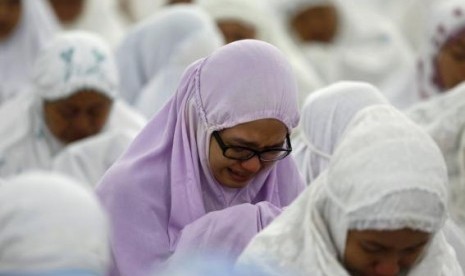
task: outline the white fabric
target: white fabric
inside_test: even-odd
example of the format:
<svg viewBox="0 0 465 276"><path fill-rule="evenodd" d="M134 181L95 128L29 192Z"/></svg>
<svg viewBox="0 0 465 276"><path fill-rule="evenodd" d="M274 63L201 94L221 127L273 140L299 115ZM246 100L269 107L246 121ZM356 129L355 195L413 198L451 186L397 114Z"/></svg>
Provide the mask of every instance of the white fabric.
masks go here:
<svg viewBox="0 0 465 276"><path fill-rule="evenodd" d="M404 98L405 88L411 79L408 74L414 71L414 57L409 46L391 21L386 18L367 9L344 0L273 0L276 9L280 12L280 19L289 32L293 34L294 41L302 51L310 64L315 67L325 84L343 80L362 81L370 83L379 88L394 105L402 108L410 104L410 100ZM339 22L336 36L332 43L303 42L295 35L289 23L293 15L307 7L313 7L319 5L331 5L335 7L338 15Z"/></svg>
<svg viewBox="0 0 465 276"><path fill-rule="evenodd" d="M40 273L69 270L86 272L90 275L105 275L109 261L108 225L106 217L96 197L90 189L83 188L83 184L70 178L57 174L50 174L43 172L32 172L5 181L0 187L0 245L1 250L0 265L0 275L27 275L27 273Z"/></svg>
<svg viewBox="0 0 465 276"><path fill-rule="evenodd" d="M167 0L119 0L120 3L123 2L127 9L132 21L135 22L141 21L157 12L158 10L166 4Z"/></svg>
<svg viewBox="0 0 465 276"><path fill-rule="evenodd" d="M107 48L101 48L101 41L97 39L90 39L91 35L78 32L74 32L62 36L53 41L58 44L50 46L49 51L41 52L50 59L39 57L42 70L37 69L33 91L33 95L23 95L3 105L0 111L2 118L9 118L0 124L0 176L14 175L30 169L49 169L53 159L65 146L55 138L46 125L43 118L43 98L52 99L65 97L82 88L94 88L106 95L113 97L116 95L116 69L111 55L106 56L96 67L95 59L73 59L73 70L68 71L52 67L58 64L57 59L59 59L63 48L58 45L69 46L69 41L73 41L76 53L80 53L79 57L91 57L90 53L83 53L86 51L104 53ZM116 99L113 102L111 113L102 132L115 129L126 129L138 131L145 125L145 119L139 114L122 102ZM55 56L50 50L56 49ZM52 66L48 66L47 59Z"/></svg>
<svg viewBox="0 0 465 276"><path fill-rule="evenodd" d="M42 112L36 100L23 96L7 103L0 109L0 115L10 119L2 122L0 126L0 176L9 176L18 174L31 169L42 169L47 170L51 169L54 157L63 150L67 148L54 137L45 124ZM120 100L115 100L109 117L107 123L104 128L96 137L108 131L117 130L126 130L136 132L142 129L146 122L145 118L126 104ZM115 154L109 151L108 154Z"/></svg>
<svg viewBox="0 0 465 276"><path fill-rule="evenodd" d="M133 103L137 110L149 118L160 109L176 90L182 74L187 66L196 60L208 55L225 43L212 18L201 9L192 5L177 5L162 9L156 14L140 24L129 34L119 50L118 54L120 58L120 69L124 90L125 99ZM134 66L141 68L143 70L136 70Z"/></svg>
<svg viewBox="0 0 465 276"><path fill-rule="evenodd" d="M308 96L302 109L301 116L299 136L293 139L293 150L292 154L296 160L300 171L304 177L306 184L310 184L328 166L329 161L347 126L354 116L363 109L373 105L388 104L386 99L377 88L369 84L360 82L340 82L321 89Z"/></svg>
<svg viewBox="0 0 465 276"><path fill-rule="evenodd" d="M447 93L434 97L427 101L422 102L415 105L406 111L407 116L425 129L433 138L441 150L445 158L450 181L449 188L451 197L450 204L451 214L461 227L465 230L465 169L463 161L463 157L465 153L465 145L462 143L464 135L465 115L465 83L462 83Z"/></svg>
<svg viewBox="0 0 465 276"><path fill-rule="evenodd" d="M91 188L95 187L105 173L110 167L121 155L125 151L138 132L127 130L115 130L105 132L99 135L74 143L65 149L53 159L52 170L71 176L83 182L89 184Z"/></svg>
<svg viewBox="0 0 465 276"><path fill-rule="evenodd" d="M116 47L122 38L125 32L125 24L118 14L115 0L84 0L84 5L82 13L74 22L66 24L62 24L62 27L66 30L79 30L90 31L103 37L112 48Z"/></svg>
<svg viewBox="0 0 465 276"><path fill-rule="evenodd" d="M20 20L10 36L4 41L0 41L0 104L20 93L25 93L30 84L32 76L32 68L39 50L43 47L46 42L51 39L54 34L57 30L58 25L49 7L43 2L47 0L21 0L21 6L22 12Z"/></svg>
<svg viewBox="0 0 465 276"><path fill-rule="evenodd" d="M455 251L457 258L464 273L465 275L465 232L461 229L459 227L453 220L449 219L448 219L443 229L445 238L448 242L448 243L452 245Z"/></svg>
<svg viewBox="0 0 465 276"><path fill-rule="evenodd" d="M358 5L362 5L378 13L387 17L393 21L406 39L412 49L416 52L420 47L421 42L425 27L427 24L429 10L435 2L443 1L445 0L392 0L388 1L380 0L351 0L352 3Z"/></svg>
<svg viewBox="0 0 465 276"><path fill-rule="evenodd" d="M463 275L452 248L444 239L441 228L446 217L447 177L445 165L439 150L429 136L399 112L389 106L375 106L358 113L349 126L330 163L329 167L305 192L265 229L255 237L239 258L238 265L247 264L255 264L268 269L273 276L273 266L297 271L296 275L349 275L338 260L343 256L347 231L351 229L365 230L370 229L379 230L383 229L390 230L408 228L434 233L426 253L418 264L407 275Z"/></svg>
<svg viewBox="0 0 465 276"><path fill-rule="evenodd" d="M117 69L111 52L106 42L96 35L88 32L80 31L70 31L59 35L48 45L41 51L34 66L34 84L35 92L41 99L54 100L68 97L79 90L86 89L91 89L96 90L111 98L115 98L118 86Z"/></svg>
<svg viewBox="0 0 465 276"><path fill-rule="evenodd" d="M299 104L303 103L307 95L322 86L322 82L314 68L313 64L307 63L299 50L293 43L290 37L276 19L277 15L274 10L270 7L270 3L266 0L256 0L252 1L246 0L196 0L195 3L206 10L215 20L231 19L240 21L255 28L256 34L256 39L265 41L274 45L282 50L293 67L298 84L299 92Z"/></svg>
<svg viewBox="0 0 465 276"><path fill-rule="evenodd" d="M424 99L435 96L444 90L439 83L437 68L435 60L442 46L458 32L465 31L465 1L461 0L448 0L446 1L439 1L431 7L428 23L421 47L421 53L419 59L417 80L419 89L419 97Z"/></svg>
<svg viewBox="0 0 465 276"><path fill-rule="evenodd" d="M163 93L168 95L172 94L173 85L177 87L180 71L193 61L210 53L223 43L218 30L209 16L202 10L192 5L177 5L164 8L149 18L135 26L122 42L117 51L117 59L121 80L121 93L123 98L131 104L137 104L147 114L151 114L148 103L143 103L144 99L152 100L153 94ZM156 89L168 89L158 92L151 88L143 89L147 86L152 86ZM166 82L166 84L153 84L152 82ZM201 38L207 40L201 42ZM195 41L200 44L194 45ZM138 99L141 94L145 94ZM156 78L162 79L155 81Z"/></svg>

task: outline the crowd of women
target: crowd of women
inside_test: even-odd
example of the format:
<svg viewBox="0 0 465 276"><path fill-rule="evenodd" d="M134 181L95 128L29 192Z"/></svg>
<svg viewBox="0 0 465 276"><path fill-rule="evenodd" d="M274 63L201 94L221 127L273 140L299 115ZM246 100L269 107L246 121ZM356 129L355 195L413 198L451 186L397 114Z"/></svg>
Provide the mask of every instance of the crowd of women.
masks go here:
<svg viewBox="0 0 465 276"><path fill-rule="evenodd" d="M402 275L465 276L465 0L203 0L181 1L155 0L0 0L0 275L51 276L254 275L389 276Z"/></svg>

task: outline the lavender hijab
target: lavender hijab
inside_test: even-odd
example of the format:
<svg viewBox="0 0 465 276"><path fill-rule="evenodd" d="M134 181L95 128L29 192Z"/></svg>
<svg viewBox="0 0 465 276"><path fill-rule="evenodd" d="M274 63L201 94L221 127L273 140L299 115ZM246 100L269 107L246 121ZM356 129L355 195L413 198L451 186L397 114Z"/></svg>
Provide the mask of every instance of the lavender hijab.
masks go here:
<svg viewBox="0 0 465 276"><path fill-rule="evenodd" d="M97 190L103 204L109 213L113 229L112 247L114 260L112 275L144 275L154 266L159 266L173 254L179 251L207 248L226 250L233 256L237 256L252 237L280 213L281 207L288 205L302 190L304 185L292 158L285 158L257 175L244 189L229 189L222 186L212 176L208 162L210 138L213 131L228 128L243 123L266 118L274 118L284 123L290 132L297 124L299 119L296 84L291 67L281 52L268 43L255 40L242 40L222 47L206 58L193 63L185 72L176 93L139 134L127 151L107 172Z"/></svg>

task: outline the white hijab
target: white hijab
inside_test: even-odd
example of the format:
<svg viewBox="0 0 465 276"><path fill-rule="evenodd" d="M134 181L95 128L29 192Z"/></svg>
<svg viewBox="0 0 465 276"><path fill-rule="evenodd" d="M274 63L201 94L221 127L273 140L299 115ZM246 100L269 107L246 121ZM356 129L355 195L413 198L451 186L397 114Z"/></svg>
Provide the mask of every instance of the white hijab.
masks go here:
<svg viewBox="0 0 465 276"><path fill-rule="evenodd" d="M270 3L266 0L256 0L252 1L246 0L195 0L194 2L205 10L216 20L229 19L237 20L254 27L256 32L256 39L262 40L272 44L282 50L293 67L294 72L298 83L299 93L299 102L301 106L307 95L322 86L322 82L312 64L307 63L299 50L294 44L291 39L282 26L277 21L278 16L274 10L270 7Z"/></svg>
<svg viewBox="0 0 465 276"><path fill-rule="evenodd" d="M4 41L0 42L0 104L8 100L21 93L26 93L30 85L32 74L32 68L39 50L52 38L58 27L56 20L47 4L42 0L21 0L21 17L16 28L8 38Z"/></svg>
<svg viewBox="0 0 465 276"><path fill-rule="evenodd" d="M465 83L462 83L444 94L439 95L426 101L416 104L406 111L407 116L409 117L428 132L433 138L438 145L444 155L448 171L450 182L449 188L451 197L450 202L450 207L452 215L463 229L465 229L465 165L464 161L465 151L464 136L465 114Z"/></svg>
<svg viewBox="0 0 465 276"><path fill-rule="evenodd" d="M10 120L4 120L0 127L0 175L4 176L17 174L28 169L50 169L52 160L65 146L54 137L44 122L42 106L45 99L50 100L65 98L82 89L94 89L113 99L116 97L118 84L116 69L111 51L105 42L95 35L83 32L70 32L57 37L41 52L35 65L33 88L33 96L26 95L17 98L0 108L0 115ZM145 120L137 113L119 101L114 99L111 114L103 131L111 129L131 129L137 131L143 127Z"/></svg>
<svg viewBox="0 0 465 276"><path fill-rule="evenodd" d="M93 32L103 37L112 48L115 48L125 34L125 24L117 10L116 0L84 0L84 5L82 13L74 22L67 24L62 24L62 27L66 30L81 30Z"/></svg>
<svg viewBox="0 0 465 276"><path fill-rule="evenodd" d="M396 25L414 51L414 52L418 51L420 46L425 27L427 24L429 10L434 3L440 1L445 1L443 0L392 0L388 1L380 0L348 0L357 5L362 5L374 11L391 19Z"/></svg>
<svg viewBox="0 0 465 276"><path fill-rule="evenodd" d="M388 102L378 89L369 84L360 82L340 82L321 89L308 96L302 109L299 135L293 139L293 150L292 154L296 160L300 171L304 177L306 184L309 185L328 165L331 157L334 151L349 123L356 114L368 107L375 105L388 104Z"/></svg>
<svg viewBox="0 0 465 276"><path fill-rule="evenodd" d="M397 107L403 107L409 104L404 98L404 90L411 79L409 74L414 70L414 56L404 38L390 20L358 5L351 4L343 0L292 0L288 1L274 0L275 7L280 13L280 18L290 33L294 33L290 28L289 20L300 10L309 7L325 5L331 5L335 7L339 18L338 30L332 43L302 42L293 34L294 41L303 52L308 62L315 67L325 84L343 80L362 81L367 82L379 88L388 99Z"/></svg>
<svg viewBox="0 0 465 276"><path fill-rule="evenodd" d="M89 184L89 188L94 188L100 180L104 174L123 153L128 147L137 134L137 132L129 129L122 129L120 130L111 130L95 136L76 142L62 150L54 159L52 165L52 170L58 172L71 176L85 183Z"/></svg>
<svg viewBox="0 0 465 276"><path fill-rule="evenodd" d="M463 275L452 248L445 240L441 230L447 215L446 209L447 193L445 187L447 183L447 173L441 153L429 136L399 112L390 106L374 106L358 113L349 126L329 165L328 169L276 219L265 229L255 237L238 260L238 264L257 264L269 269L271 274L275 266L296 272L297 275L349 275L342 265L340 260L344 253L347 232L351 229L366 230L392 230L408 228L424 231L434 234L425 254L418 264L407 275Z"/></svg>
<svg viewBox="0 0 465 276"><path fill-rule="evenodd" d="M1 251L0 262L0 275L73 275L102 276L106 273L109 263L109 243L107 219L96 197L90 189L84 188L83 184L62 175L35 171L9 179L0 186L0 244Z"/></svg>
<svg viewBox="0 0 465 276"><path fill-rule="evenodd" d="M164 8L154 15L137 25L127 36L119 48L117 53L123 91L122 95L127 101L134 104L136 108L149 118L161 108L169 97L175 92L182 74L186 67L196 60L208 55L223 44L223 39L212 19L201 9L193 5L177 5Z"/></svg>
<svg viewBox="0 0 465 276"><path fill-rule="evenodd" d="M117 51L117 61L121 79L121 95L128 103L140 105L142 109L147 109L147 103L143 103L139 96L144 93L152 93L147 91L141 92L150 82L165 71L173 70L170 66L177 65L184 68L191 62L208 54L222 43L217 29L208 15L200 9L192 5L177 5L164 8L154 15L135 26L120 45ZM167 88L171 89L173 85L169 83ZM194 42L201 42L201 45L195 45ZM177 71L185 70L178 67ZM147 99L147 95L140 96ZM160 93L169 93L172 91L162 92ZM166 88L162 86L156 88ZM212 36L207 38L204 36ZM207 41L200 40L207 39Z"/></svg>
<svg viewBox="0 0 465 276"><path fill-rule="evenodd" d="M167 4L167 0L118 0L120 5L121 5L126 9L127 17L130 17L129 20L134 23L144 20L148 17L152 16L156 12L165 5Z"/></svg>

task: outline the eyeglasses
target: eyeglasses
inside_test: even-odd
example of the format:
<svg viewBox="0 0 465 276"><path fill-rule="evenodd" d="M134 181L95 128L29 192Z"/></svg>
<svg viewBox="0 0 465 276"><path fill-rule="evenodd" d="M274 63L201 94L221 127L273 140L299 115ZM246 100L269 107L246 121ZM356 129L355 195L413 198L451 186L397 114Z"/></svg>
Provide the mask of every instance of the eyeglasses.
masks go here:
<svg viewBox="0 0 465 276"><path fill-rule="evenodd" d="M245 147L237 146L229 146L225 145L218 132L219 131L214 131L212 134L218 143L223 152L223 154L226 158L243 161L248 160L256 156L262 161L267 162L275 161L283 159L291 153L292 149L290 141L289 134L286 135L286 139L287 149L281 148L271 148L259 151Z"/></svg>

